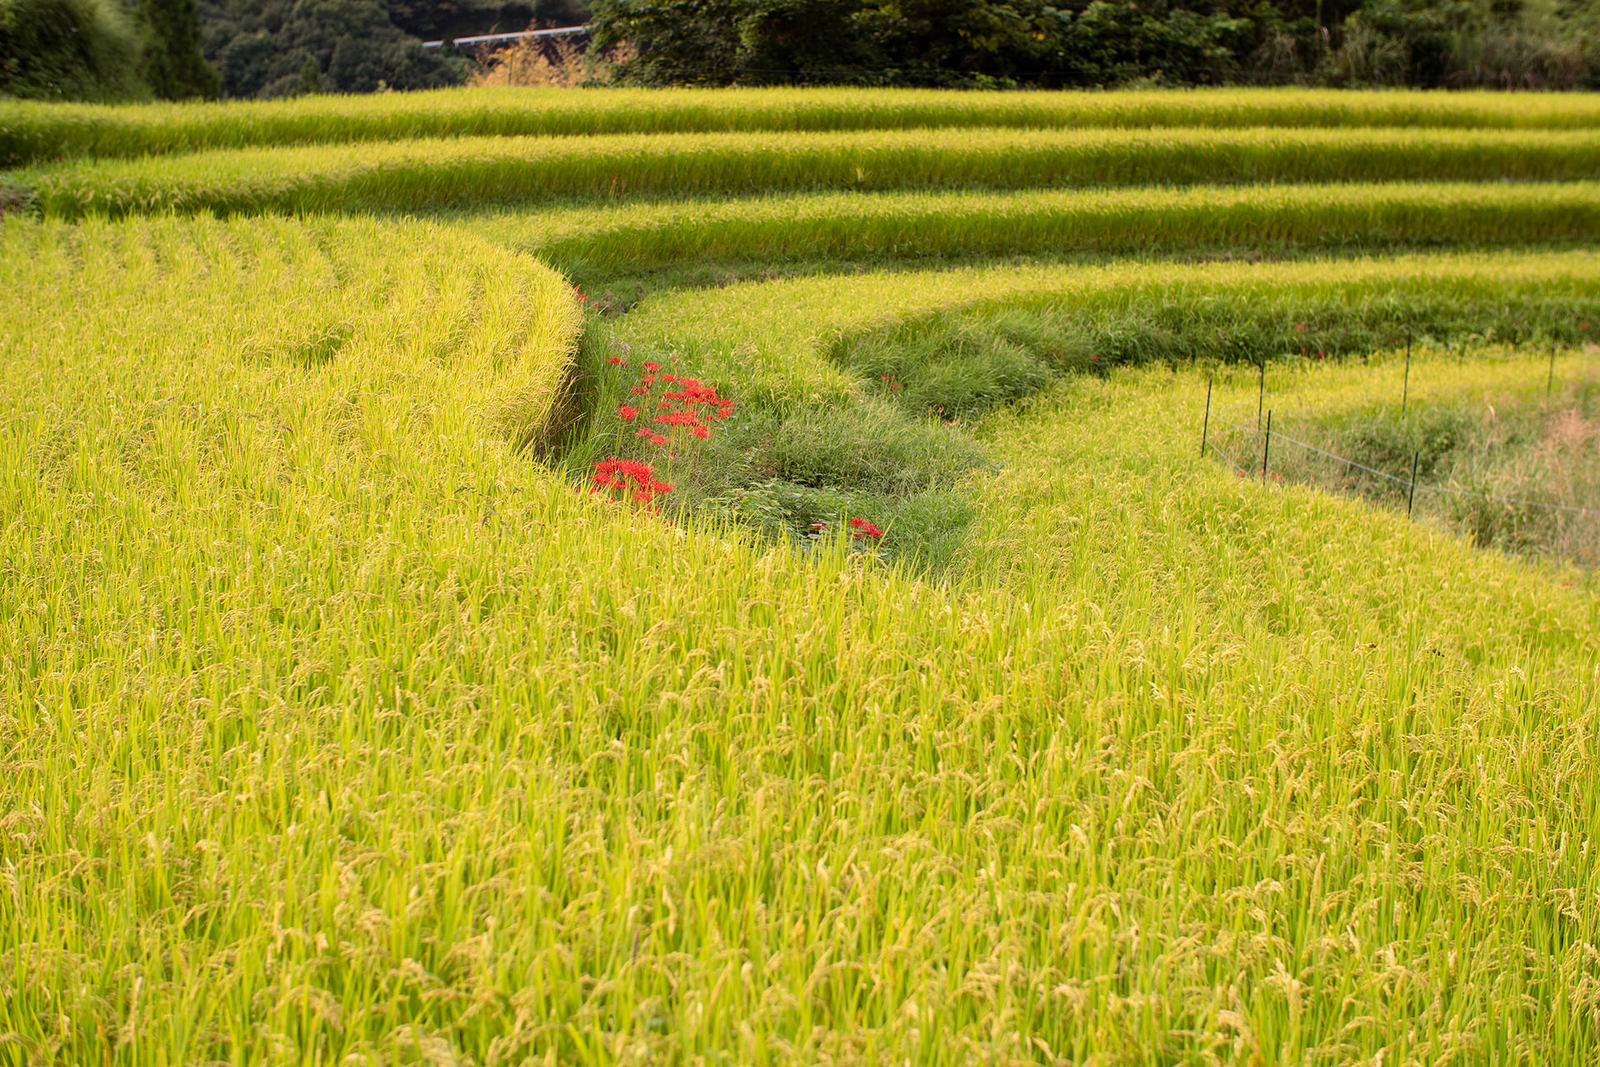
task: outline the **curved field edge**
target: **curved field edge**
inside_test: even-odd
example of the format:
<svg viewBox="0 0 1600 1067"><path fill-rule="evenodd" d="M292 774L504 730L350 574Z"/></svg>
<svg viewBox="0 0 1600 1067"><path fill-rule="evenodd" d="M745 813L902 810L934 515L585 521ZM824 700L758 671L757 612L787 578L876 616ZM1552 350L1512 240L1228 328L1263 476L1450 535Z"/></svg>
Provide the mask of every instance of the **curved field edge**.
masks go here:
<svg viewBox="0 0 1600 1067"><path fill-rule="evenodd" d="M1411 129L1185 129L1083 130L900 130L813 134L757 133L547 138L467 138L346 146L244 149L132 160L85 160L5 174L9 194L48 216L121 215L132 213L438 209L473 205L596 198L736 194L783 191L1165 185L1357 181L1592 180L1600 171L1600 131Z"/></svg>
<svg viewBox="0 0 1600 1067"><path fill-rule="evenodd" d="M836 193L714 201L608 204L537 211L508 211L449 219L451 223L527 252L544 256L575 276L601 284L608 275L683 265L694 260L746 260L767 264L811 258L882 256L905 257L1086 253L1191 252L1210 249L1377 248L1406 245L1579 243L1600 238L1600 185L1593 181L1551 184L1403 183L1000 192Z"/></svg>
<svg viewBox="0 0 1600 1067"><path fill-rule="evenodd" d="M228 393L259 377L269 391L321 387L331 368L355 365L373 370L375 381L430 383L437 393L412 397L421 407L395 414L399 423L453 424L514 445L534 444L549 434L583 326L583 313L566 279L541 263L480 239L428 223L327 219L156 220L70 225L13 218L0 221L0 284L8 294L3 324L13 395L50 394L56 374L69 381L93 368L109 372L118 361L172 363L171 350L184 351L203 382L231 369L237 376ZM154 383L128 373L108 379L115 393L152 394ZM48 337L35 328L41 319L58 322ZM107 351L114 338L126 354ZM186 391L171 382L174 399ZM29 403L18 414L39 412Z"/></svg>
<svg viewBox="0 0 1600 1067"><path fill-rule="evenodd" d="M711 377L739 377L744 395L776 410L843 401L860 393L861 381L834 359L854 336L945 313L1011 306L1064 309L1116 335L1118 315L1153 305L1191 323L1168 334L1165 351L1158 336L1106 364L1178 357L1256 360L1269 343L1285 355L1302 344L1292 327L1306 315L1324 316L1330 325L1353 316L1368 328L1367 348L1388 347L1407 330L1434 327L1446 335L1514 328L1572 343L1582 340L1574 314L1600 301L1600 264L1591 253L1574 253L1459 253L1265 263L1233 262L1195 264L1124 262L1094 266L979 266L947 270L908 270L745 283L687 294L671 290L651 295L610 328L616 343L679 352ZM1256 329L1218 332L1214 318L1240 314Z"/></svg>
<svg viewBox="0 0 1600 1067"><path fill-rule="evenodd" d="M797 130L812 131L924 127L1363 126L1435 126L1522 128L1586 128L1600 126L1600 95L1547 93L1536 97L1473 93L1373 92L1232 89L1098 93L1004 93L834 89L620 90L459 89L369 96L319 96L288 101L130 105L49 104L0 100L0 166L14 166L62 157L164 154L246 146L377 141L430 137Z"/></svg>

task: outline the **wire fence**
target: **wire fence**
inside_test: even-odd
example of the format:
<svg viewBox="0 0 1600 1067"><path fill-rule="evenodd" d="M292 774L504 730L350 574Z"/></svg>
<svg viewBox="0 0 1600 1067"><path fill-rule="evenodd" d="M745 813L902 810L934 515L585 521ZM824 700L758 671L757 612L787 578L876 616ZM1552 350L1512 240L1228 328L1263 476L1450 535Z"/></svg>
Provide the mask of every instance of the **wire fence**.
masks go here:
<svg viewBox="0 0 1600 1067"><path fill-rule="evenodd" d="M1600 516L1600 505L1573 505L1533 500L1478 491L1455 485L1426 483L1417 479L1417 462L1421 453L1415 453L1410 478L1401 477L1330 451L1272 428L1269 408L1265 424L1252 427L1228 420L1211 408L1211 386L1208 382L1206 411L1203 424L1201 449L1203 457L1208 449L1225 459L1239 475L1253 477L1254 455L1261 455L1260 473L1264 481L1270 474L1268 465L1271 445L1274 441L1298 447L1353 470L1387 481L1407 494L1408 513L1417 492L1474 499L1516 507L1537 509L1582 516ZM1254 439L1256 443L1252 457L1252 467L1248 468L1212 438L1209 427L1217 424Z"/></svg>

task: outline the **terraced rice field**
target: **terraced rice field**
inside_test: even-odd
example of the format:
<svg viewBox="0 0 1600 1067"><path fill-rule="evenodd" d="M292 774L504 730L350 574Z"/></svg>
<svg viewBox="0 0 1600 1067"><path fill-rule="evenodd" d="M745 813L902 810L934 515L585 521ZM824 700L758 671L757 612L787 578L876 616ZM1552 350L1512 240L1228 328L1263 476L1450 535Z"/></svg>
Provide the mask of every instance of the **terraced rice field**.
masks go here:
<svg viewBox="0 0 1600 1067"><path fill-rule="evenodd" d="M110 108L0 103L0 575L0 1064L294 1063L1577 1064L1600 1060L1600 580L1571 542L1505 542L1356 493L1256 476L1255 410L1417 441L1441 426L1560 426L1520 452L1567 473L1547 502L1588 505L1600 374L1600 97L1297 93L962 94L829 92L457 92L268 104ZM1208 400L1217 431L1230 459L1200 453Z"/></svg>

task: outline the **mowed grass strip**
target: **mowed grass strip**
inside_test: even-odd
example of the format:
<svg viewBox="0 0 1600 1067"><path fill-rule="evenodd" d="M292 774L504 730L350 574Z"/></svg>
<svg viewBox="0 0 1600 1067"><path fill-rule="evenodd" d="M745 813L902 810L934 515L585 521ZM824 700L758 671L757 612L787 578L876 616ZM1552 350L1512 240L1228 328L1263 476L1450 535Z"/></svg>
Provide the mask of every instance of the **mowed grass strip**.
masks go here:
<svg viewBox="0 0 1600 1067"><path fill-rule="evenodd" d="M1410 328L1446 339L1481 335L1559 338L1566 345L1584 340L1579 323L1600 321L1600 260L1587 251L1549 253L1459 253L1265 263L1229 262L1194 264L1126 261L1105 265L988 265L946 270L904 270L743 283L706 291L665 290L648 297L612 328L613 341L674 352L710 378L742 381L743 395L776 411L847 402L863 389L862 373L894 369L908 376L917 368L877 366L894 352L869 352L885 333L887 350L901 347L927 358L930 349L905 346L894 334L948 333L940 318L1003 315L1008 309L1049 318L1042 344L1062 347L1062 360L1078 369L1095 369L1088 356L1104 355L1100 368L1119 363L1212 359L1249 362L1320 346L1337 356L1390 346ZM1294 327L1311 325L1309 337Z"/></svg>
<svg viewBox="0 0 1600 1067"><path fill-rule="evenodd" d="M1233 249L1267 250L1594 242L1600 235L1600 183L1574 182L1532 185L1406 183L987 193L839 193L718 201L686 201L499 213L465 220L471 230L556 262L563 270L598 279L610 273L681 265L692 260L782 261L834 257L1176 252Z"/></svg>
<svg viewBox="0 0 1600 1067"><path fill-rule="evenodd" d="M1565 571L1511 564L1348 501L1250 485L1192 455L1203 380L1160 369L1081 379L1027 415L996 421L1008 469L982 483L968 580L947 586L914 581L836 546L808 555L602 506L519 454L474 411L508 373L559 363L573 314L564 288L527 261L411 223L161 220L64 227L12 220L0 231L0 483L0 927L5 1045L27 1059L96 1062L113 1040L124 1062L516 1062L909 1060L932 1065L1104 1054L1194 1061L1239 1042L1267 1058L1581 1062L1595 1053L1593 964L1597 789L1589 752L1600 718L1596 598Z"/></svg>
<svg viewBox="0 0 1600 1067"><path fill-rule="evenodd" d="M1045 186L1122 186L1212 183L1375 181L1591 180L1600 174L1600 131L1400 129L1251 129L869 131L846 133L684 134L571 138L470 138L361 145L204 152L182 157L86 161L11 173L6 184L47 216L74 218L89 214L432 209L492 203L547 202L578 198L710 195L834 189L982 188L1009 189Z"/></svg>
<svg viewBox="0 0 1600 1067"><path fill-rule="evenodd" d="M1235 127L1266 126L1445 126L1467 128L1592 128L1600 125L1600 97L1595 94L1506 95L1489 93L1359 92L1285 89L1224 89L1025 93L828 89L653 90L587 89L582 92L522 88L448 90L351 96L325 95L277 101L127 105L105 105L0 101L0 167L77 156L135 156L251 146L398 140L431 137L746 131L803 131L1004 126L1039 128L1194 126Z"/></svg>

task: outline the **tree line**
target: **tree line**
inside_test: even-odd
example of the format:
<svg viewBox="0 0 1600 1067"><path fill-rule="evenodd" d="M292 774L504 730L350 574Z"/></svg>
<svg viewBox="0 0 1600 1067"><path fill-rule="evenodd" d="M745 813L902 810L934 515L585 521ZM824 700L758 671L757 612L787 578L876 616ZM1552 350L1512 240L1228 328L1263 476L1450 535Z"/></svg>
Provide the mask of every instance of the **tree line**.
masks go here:
<svg viewBox="0 0 1600 1067"><path fill-rule="evenodd" d="M0 95L72 99L277 97L308 93L419 89L463 83L476 73L473 58L450 49L423 49L423 40L545 25L590 24L594 48L625 46L626 62L593 68L623 84L712 86L815 84L1001 88L1232 84L1600 89L1600 0L989 0L348 0L0 0Z"/></svg>
<svg viewBox="0 0 1600 1067"><path fill-rule="evenodd" d="M631 42L641 50L620 76L642 84L839 84L970 87L1091 87L1133 85L1293 84L1432 87L1591 88L1600 86L1600 3L1590 0L1221 0L1203 4L1158 0L698 0L595 0L592 20L598 45Z"/></svg>

